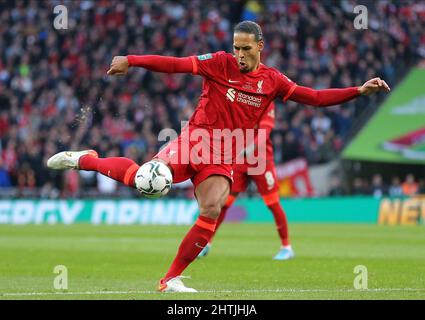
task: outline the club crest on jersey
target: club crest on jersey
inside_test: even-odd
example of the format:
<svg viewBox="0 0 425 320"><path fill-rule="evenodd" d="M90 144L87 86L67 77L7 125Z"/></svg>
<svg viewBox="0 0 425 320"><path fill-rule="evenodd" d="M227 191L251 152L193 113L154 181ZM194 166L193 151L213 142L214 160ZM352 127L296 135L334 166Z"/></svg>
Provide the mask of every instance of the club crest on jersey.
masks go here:
<svg viewBox="0 0 425 320"><path fill-rule="evenodd" d="M261 80L257 82L257 93L261 93L263 92L262 90L263 80Z"/></svg>

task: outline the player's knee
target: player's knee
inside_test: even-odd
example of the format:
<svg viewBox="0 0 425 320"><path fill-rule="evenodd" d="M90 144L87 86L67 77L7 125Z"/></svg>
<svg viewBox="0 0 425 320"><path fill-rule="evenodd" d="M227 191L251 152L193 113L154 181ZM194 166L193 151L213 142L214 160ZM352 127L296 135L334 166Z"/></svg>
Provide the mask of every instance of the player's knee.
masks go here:
<svg viewBox="0 0 425 320"><path fill-rule="evenodd" d="M220 205L216 203L206 203L208 204L201 205L200 208L200 215L205 216L212 219L216 219L219 217L221 209Z"/></svg>

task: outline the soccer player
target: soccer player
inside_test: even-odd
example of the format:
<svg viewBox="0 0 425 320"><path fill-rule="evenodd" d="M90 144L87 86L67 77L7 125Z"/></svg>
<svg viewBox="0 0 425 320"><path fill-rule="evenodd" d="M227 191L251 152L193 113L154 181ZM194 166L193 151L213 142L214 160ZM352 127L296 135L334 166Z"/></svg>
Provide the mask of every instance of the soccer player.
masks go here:
<svg viewBox="0 0 425 320"><path fill-rule="evenodd" d="M227 150L214 148L217 144L214 135L216 128L232 132L239 130L245 131L254 128L274 98L288 99L308 105L323 106L341 104L363 94L370 94L382 90L389 90L387 84L379 78L371 79L360 87L352 87L341 89L316 90L298 85L275 69L262 64L260 60L264 42L260 26L254 22L244 21L235 26L233 40L233 55L222 51L208 54L180 58L154 55L130 56L117 56L113 58L108 75L125 75L130 67L141 67L155 72L174 73L189 73L202 76L204 80L202 91L198 105L188 124L179 136L158 153L155 157L167 164L173 175L173 182L181 182L190 178L193 182L200 213L198 218L181 243L176 256L167 272L159 282L159 290L163 292L196 292L196 289L186 287L181 280L181 274L207 244L214 233L218 217L228 197L232 180L232 164L225 159L220 163L204 161L204 155L197 157L195 148L199 145L191 140L191 132L209 135L208 148L201 148L210 152L206 157L226 154ZM48 160L47 167L54 169L67 169L94 170L134 188L135 174L140 166L128 158L113 158L99 159L94 151L64 151L53 156ZM190 154L190 161L179 161L175 159ZM232 162L236 157L236 148L232 148Z"/></svg>
<svg viewBox="0 0 425 320"><path fill-rule="evenodd" d="M275 104L271 103L268 109L264 114L257 127L266 131L267 142L266 149L266 166L265 171L260 174L248 175L248 168L253 166L254 161L246 162L233 165L233 176L234 182L231 187L231 192L226 201L217 220L215 231L213 236L210 241L200 253L197 258L205 257L209 252L213 240L219 228L224 220L228 210L234 202L240 193L245 191L250 181L254 181L261 196L273 215L281 243L281 247L278 253L274 256L273 260L287 260L293 258L295 255L289 240L287 217L279 201L278 185L273 154L273 147L270 135L274 127L275 119ZM244 153L246 159L252 157L253 153L258 151L257 145L259 141L255 141L251 145L247 146Z"/></svg>

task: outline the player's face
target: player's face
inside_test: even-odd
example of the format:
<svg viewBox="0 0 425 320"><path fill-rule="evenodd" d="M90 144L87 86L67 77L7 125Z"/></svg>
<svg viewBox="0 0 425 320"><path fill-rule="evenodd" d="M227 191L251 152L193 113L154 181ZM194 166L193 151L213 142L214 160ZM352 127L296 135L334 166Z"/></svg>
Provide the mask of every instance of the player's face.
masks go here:
<svg viewBox="0 0 425 320"><path fill-rule="evenodd" d="M260 61L260 53L264 46L264 42L261 40L257 42L254 34L242 33L234 33L233 44L234 52L240 71L244 73L253 71L257 69L259 65Z"/></svg>

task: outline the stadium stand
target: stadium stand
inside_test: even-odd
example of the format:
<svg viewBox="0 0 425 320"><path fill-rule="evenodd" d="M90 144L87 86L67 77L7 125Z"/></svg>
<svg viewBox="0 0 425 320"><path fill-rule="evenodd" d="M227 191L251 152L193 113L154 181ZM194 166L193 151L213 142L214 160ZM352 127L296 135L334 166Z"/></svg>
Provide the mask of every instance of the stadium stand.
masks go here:
<svg viewBox="0 0 425 320"><path fill-rule="evenodd" d="M258 22L263 27L266 46L263 56L263 62L279 69L298 83L316 88L337 87L357 85L374 76L381 76L393 87L412 66L425 56L425 10L424 5L413 1L393 2L369 2L369 30L353 30L353 1L315 1L307 2L285 1L260 3L255 1L131 1L119 4L113 1L68 1L69 30L55 30L53 26L55 1L21 1L0 2L0 183L2 196L54 198L72 196L137 196L130 190L112 184L91 173L48 171L44 164L49 156L61 150L95 148L101 156L124 155L142 164L159 150L158 133L166 127L180 131L180 123L192 115L200 90L201 78L188 75L164 75L151 73L141 69L134 70L125 78L111 79L105 75L112 57L117 55L150 53L165 55L186 56L222 50L231 51L232 26L240 20L249 18ZM276 161L280 163L299 157L305 157L310 165L325 163L336 157L349 139L353 125L365 109L375 107L383 100L383 94L372 98L361 98L347 104L321 110L292 103L277 103L277 124L273 134ZM377 188L365 188L358 180L357 185L347 192L375 192ZM175 196L192 196L182 188L174 192ZM335 194L341 194L336 180Z"/></svg>

